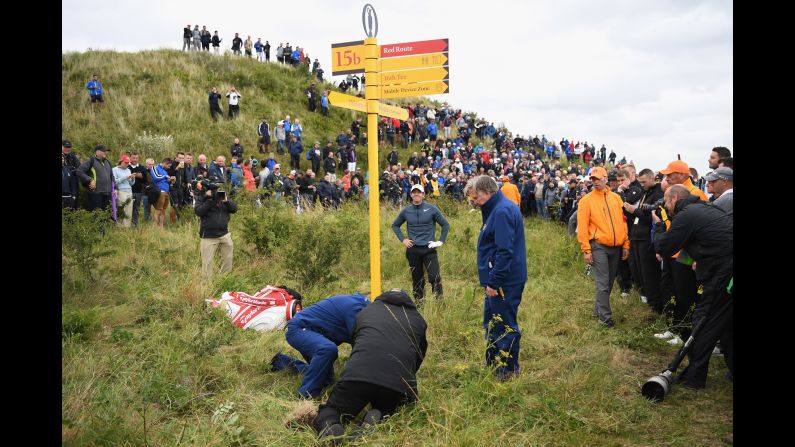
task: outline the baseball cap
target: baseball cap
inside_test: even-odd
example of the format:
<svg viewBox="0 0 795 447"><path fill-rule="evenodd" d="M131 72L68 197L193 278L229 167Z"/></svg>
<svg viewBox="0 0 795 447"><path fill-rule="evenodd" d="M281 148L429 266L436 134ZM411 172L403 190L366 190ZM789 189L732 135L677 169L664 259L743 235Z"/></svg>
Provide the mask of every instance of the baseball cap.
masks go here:
<svg viewBox="0 0 795 447"><path fill-rule="evenodd" d="M95 152L96 151L99 150L105 152L110 150L105 146L101 144L99 144L94 147Z"/></svg>
<svg viewBox="0 0 795 447"><path fill-rule="evenodd" d="M280 169L280 164L275 164L273 168L274 169Z"/></svg>
<svg viewBox="0 0 795 447"><path fill-rule="evenodd" d="M607 177L607 173L605 169L602 167L594 167L596 168L592 169L589 175L589 178L595 177L599 179L603 179Z"/></svg>
<svg viewBox="0 0 795 447"><path fill-rule="evenodd" d="M125 155L121 157L119 161L122 162L130 163L130 157Z"/></svg>
<svg viewBox="0 0 795 447"><path fill-rule="evenodd" d="M416 184L414 185L413 185L410 191L410 193L416 190L420 191L424 193L424 189L420 184Z"/></svg>
<svg viewBox="0 0 795 447"><path fill-rule="evenodd" d="M689 167L686 163L680 160L675 160L668 164L666 169L660 171L660 173L667 175L673 173L679 173L690 174Z"/></svg>
<svg viewBox="0 0 795 447"><path fill-rule="evenodd" d="M296 170L291 170L289 174L289 175L294 176L296 175Z"/></svg>
<svg viewBox="0 0 795 447"><path fill-rule="evenodd" d="M733 182L733 171L731 168L723 166L725 167L720 167L706 175L705 178L708 181L713 181L721 179L728 181Z"/></svg>
<svg viewBox="0 0 795 447"><path fill-rule="evenodd" d="M62 142L62 146L67 147L72 147L72 143L68 140L64 139Z"/></svg>

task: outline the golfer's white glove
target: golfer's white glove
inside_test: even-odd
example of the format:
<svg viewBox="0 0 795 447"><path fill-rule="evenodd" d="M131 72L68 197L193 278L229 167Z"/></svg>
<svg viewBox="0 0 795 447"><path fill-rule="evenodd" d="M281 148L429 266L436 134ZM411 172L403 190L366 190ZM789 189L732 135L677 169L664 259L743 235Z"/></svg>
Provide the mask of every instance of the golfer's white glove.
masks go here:
<svg viewBox="0 0 795 447"><path fill-rule="evenodd" d="M443 245L443 242L439 241L432 241L428 244L428 248L435 248L439 247Z"/></svg>

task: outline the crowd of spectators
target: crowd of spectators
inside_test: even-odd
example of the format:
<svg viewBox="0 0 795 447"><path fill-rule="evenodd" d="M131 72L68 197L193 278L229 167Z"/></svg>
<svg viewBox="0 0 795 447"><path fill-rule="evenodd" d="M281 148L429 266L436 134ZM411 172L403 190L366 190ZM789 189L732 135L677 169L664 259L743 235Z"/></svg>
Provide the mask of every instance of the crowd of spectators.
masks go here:
<svg viewBox="0 0 795 447"><path fill-rule="evenodd" d="M677 184L670 194L684 203L694 196L733 219L733 161L729 149L715 146L709 158L710 173L702 177L680 159L663 166L637 166L602 145L562 138L558 141L545 137L515 135L485 120L449 106L407 105L408 120L381 117L376 137L383 151L379 163L378 193L381 201L396 207L409 203L412 186L421 185L428 201L443 197L462 202L468 200L463 188L472 178L483 175L494 178L504 195L519 207L524 218L533 216L567 225L572 236L577 232L577 212L580 201L593 190L594 173L604 171L609 191L620 196L630 255L620 261L616 278L624 297L634 288L653 312L668 315L669 329L654 336L680 346L689 336L701 279L692 274L696 269L695 257L679 251L673 256L663 257L654 242L656 218L670 227L678 213L665 210L665 190ZM155 207L156 225L165 225L165 210L171 205L171 223L176 219L175 210L195 204L197 180L204 178L223 183L231 196L247 190L259 205L265 200L287 201L299 211L314 206L333 208L346 201L368 201L368 174L357 163L359 154L366 149L368 138L360 118L322 142L304 143L301 121L287 116L272 129L265 116L257 126L258 153L246 152L238 137L234 139L227 154L218 154L211 159L204 155L182 152L159 161L148 158L142 167L139 153L121 153L117 167L110 167L107 147L97 144L94 156L82 162L72 151L69 140L62 141L62 203L64 208L78 207L81 182L88 192L87 209L107 208L116 199L120 225L138 225L141 206L144 220L150 219L150 207ZM308 55L288 44L277 47L277 61L290 64L309 63ZM315 111L318 94L313 83L306 91L310 111ZM191 30L193 49L197 51L196 32L201 46L206 31ZM211 114L217 113L218 91L210 92ZM258 40L257 53L262 49L264 60L269 60L269 49ZM342 82L350 88L358 89L358 78L352 77ZM283 169L276 156L289 155L289 168ZM328 102L325 91L320 101L321 113L327 114ZM417 148L401 159L397 149L411 147ZM730 346L726 346L726 361L732 372ZM236 36L232 50L239 54L241 40ZM703 387L703 379L692 379L693 387ZM248 58L251 37L243 44ZM276 140L275 153L271 148L272 139ZM241 96L232 88L230 96ZM188 26L184 38L188 47Z"/></svg>

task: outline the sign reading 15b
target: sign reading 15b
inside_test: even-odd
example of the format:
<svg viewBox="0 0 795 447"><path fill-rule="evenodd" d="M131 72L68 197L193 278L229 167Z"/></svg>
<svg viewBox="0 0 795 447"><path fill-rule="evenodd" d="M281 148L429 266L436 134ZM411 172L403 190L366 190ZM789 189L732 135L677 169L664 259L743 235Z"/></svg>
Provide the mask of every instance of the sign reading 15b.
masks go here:
<svg viewBox="0 0 795 447"><path fill-rule="evenodd" d="M340 75L356 73L364 73L364 41L356 41L332 44L332 75Z"/></svg>

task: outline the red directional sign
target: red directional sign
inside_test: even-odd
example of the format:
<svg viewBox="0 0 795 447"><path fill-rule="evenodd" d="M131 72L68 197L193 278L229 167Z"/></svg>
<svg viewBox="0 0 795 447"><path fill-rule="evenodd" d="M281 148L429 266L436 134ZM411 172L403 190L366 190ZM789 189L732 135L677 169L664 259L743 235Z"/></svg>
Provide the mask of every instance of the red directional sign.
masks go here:
<svg viewBox="0 0 795 447"><path fill-rule="evenodd" d="M383 45L380 46L381 52L381 58L405 56L422 54L446 52L449 50L449 38L440 39L393 44Z"/></svg>

